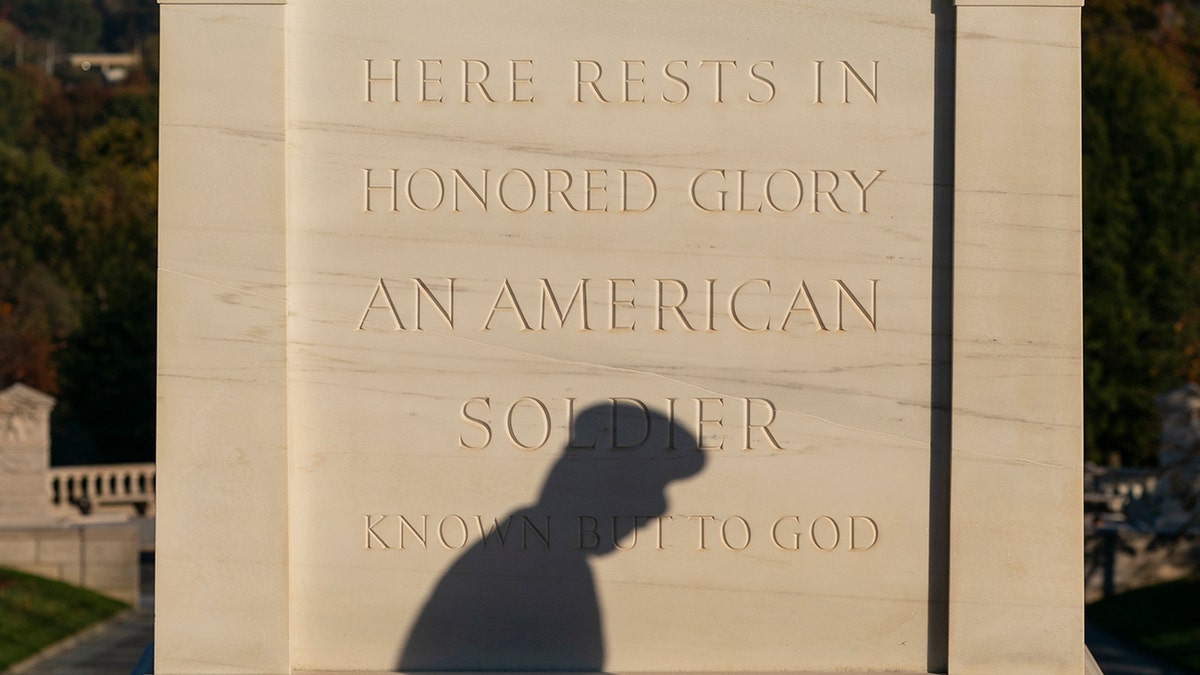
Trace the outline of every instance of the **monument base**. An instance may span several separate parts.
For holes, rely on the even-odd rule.
[[[543,670],[514,671],[513,670],[496,671],[505,675],[709,675],[700,671],[693,673],[679,673],[667,670],[641,671],[626,670],[621,673],[611,673],[607,670],[588,673],[576,670],[549,671]],[[786,673],[809,675],[926,675],[921,673],[904,672],[899,670],[791,670]],[[376,670],[369,673],[359,670],[305,670],[295,672],[304,675],[395,675],[395,671]],[[741,673],[734,671],[727,675],[785,675],[783,670],[776,673],[762,673],[756,670],[746,670]],[[436,675],[488,675],[477,670],[448,673],[439,670]],[[408,675],[427,675],[416,671],[402,671]]]
[[[571,671],[550,672],[542,671],[525,671],[521,672],[503,671],[503,675],[700,675],[700,673],[665,671],[622,671],[618,672],[602,671],[587,672]],[[919,673],[896,671],[832,671],[826,670],[818,671],[799,670],[785,672],[790,673],[808,675],[933,675]],[[395,671],[378,671],[366,673],[359,671],[296,671],[303,675],[395,675]],[[1085,649],[1085,668],[1084,675],[1104,675],[1089,650]],[[725,675],[782,675],[782,671],[767,673],[756,671],[743,671],[739,673],[729,673]],[[465,672],[461,671],[457,673],[438,672],[437,675],[489,675],[478,671]],[[428,675],[425,673],[414,671],[404,671],[404,675]]]

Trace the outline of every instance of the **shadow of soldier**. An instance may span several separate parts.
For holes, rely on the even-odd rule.
[[[665,490],[670,482],[700,473],[706,459],[693,436],[665,416],[636,405],[615,402],[591,407],[576,415],[568,442],[546,479],[537,502],[496,520],[492,529],[461,556],[438,582],[401,650],[396,666],[400,671],[491,670],[551,670],[600,671],[605,663],[605,645],[594,579],[588,559],[613,552],[624,537],[667,511]]]

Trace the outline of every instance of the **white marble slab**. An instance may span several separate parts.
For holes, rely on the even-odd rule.
[[[987,92],[955,100],[954,66],[978,32],[956,12],[988,12],[988,22],[1043,12],[1077,16],[1077,8],[982,9],[906,1],[591,4],[416,2],[294,0],[260,5],[163,3],[162,221],[160,291],[160,593],[156,665],[162,673],[263,673],[450,668],[589,668],[614,672],[937,672],[961,654],[1026,651],[959,626],[951,580],[994,577],[970,529],[1028,512],[997,514],[994,500],[960,519],[950,480],[951,454],[1029,425],[1020,417],[981,433],[946,412],[978,397],[1005,419],[1013,394],[987,398],[992,383],[966,379],[976,324],[958,321],[990,298],[986,263],[947,267],[970,240],[952,191],[957,169],[1004,164],[1017,156],[977,150],[956,110],[988,109]],[[1045,290],[1038,251],[1055,261],[1077,259],[1078,191],[1056,209],[1016,214],[1019,268],[1003,280],[1016,298]],[[1066,323],[1029,337],[1062,361],[1037,386],[1054,401],[1077,391],[1078,331]],[[1080,448],[1067,434],[1052,468],[1036,462],[991,489],[1066,489]],[[1081,556],[1080,542],[1062,539],[1081,517],[1069,494],[1045,517],[1056,561]],[[1029,656],[1034,668],[1058,667],[1083,653],[1069,627]],[[1047,355],[1037,347],[983,355],[1000,374],[1040,368]],[[1070,100],[1055,108],[1024,99],[1006,134],[1070,114]],[[1023,17],[1001,34],[999,57],[1023,59]],[[1078,311],[1078,297],[1069,278],[1043,306]],[[1081,614],[1066,590],[1046,605],[1072,621]],[[1002,198],[1027,187],[999,172],[993,189]],[[1075,87],[1071,72],[1053,67],[1046,86]],[[1058,588],[1070,570],[1027,569]],[[1066,136],[1052,149],[1077,162],[1078,142]],[[1019,225],[1049,213],[1051,235]],[[993,304],[999,325],[1022,307]],[[1069,405],[1055,419],[1078,432]],[[1070,25],[1045,28],[1070,43]],[[1006,588],[1031,580],[1009,573]]]

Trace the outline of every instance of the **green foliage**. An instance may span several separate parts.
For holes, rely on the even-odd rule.
[[[44,152],[27,152],[0,145],[0,223],[0,256],[21,265],[27,265],[39,261],[49,261],[66,243],[64,215],[57,195],[66,188],[66,176]]]
[[[75,223],[73,260],[83,294],[82,325],[71,337],[60,360],[65,411],[91,432],[93,442],[106,451],[108,461],[139,461],[154,457],[155,375],[155,313],[157,194],[157,138],[154,127],[133,118],[114,117],[82,138],[78,148],[78,189],[62,199],[70,222]]]
[[[16,76],[7,72],[0,71],[0,101],[5,102],[0,108],[0,143],[8,145],[16,145],[20,139],[29,132],[33,124],[37,101],[37,95],[33,88]]]
[[[1200,150],[1200,108],[1193,73],[1200,63],[1190,55],[1190,46],[1200,42],[1179,27],[1200,27],[1161,12],[1159,3],[1138,0],[1095,0],[1085,9],[1083,62],[1084,248],[1085,442],[1089,460],[1151,465],[1156,455],[1159,422],[1153,397],[1199,375],[1189,350],[1200,343]]]
[[[69,88],[61,87],[56,91],[49,92],[40,99],[39,113],[31,143],[47,151],[67,168],[73,167],[78,153],[78,143],[93,128],[104,123],[110,100],[113,96],[113,90],[95,82],[83,82]]]
[[[92,624],[112,616],[127,606],[122,603],[81,588],[0,567],[0,671],[58,641]]]
[[[62,80],[34,66],[0,69],[0,387],[17,380],[59,396],[54,420],[56,437],[69,428],[77,447],[55,449],[56,457],[68,455],[80,462],[145,461],[154,457],[155,303],[157,200],[157,93],[144,73],[136,73],[121,87],[108,86],[96,78]],[[72,21],[88,24],[93,3],[84,1],[87,11],[68,1],[0,0],[0,12],[28,34],[82,45]],[[104,9],[106,26],[123,17],[130,28],[124,35],[110,38],[154,48],[155,36],[137,32],[157,23],[157,3],[128,0],[96,4]]]
[[[38,38],[52,38],[60,41],[67,50],[74,52],[91,51],[97,49],[101,32],[101,17],[90,0],[6,0],[10,20],[31,36]]]
[[[1172,386],[1182,374],[1173,362],[1181,360],[1184,345],[1178,343],[1172,329],[1195,294],[1195,278],[1189,278],[1190,261],[1183,256],[1194,246],[1186,240],[1196,214],[1194,196],[1199,190],[1194,169],[1200,156],[1196,106],[1166,73],[1159,56],[1137,45],[1112,40],[1089,45],[1084,115],[1085,334],[1088,447],[1094,451],[1107,448],[1146,454],[1155,439],[1152,397]]]
[[[0,371],[3,375],[5,385],[21,381],[44,391],[56,392],[58,380],[54,357],[63,346],[64,340],[79,323],[75,299],[56,275],[40,264],[21,266],[0,263]]]

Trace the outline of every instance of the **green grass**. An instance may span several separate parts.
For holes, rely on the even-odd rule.
[[[1088,605],[1087,615],[1121,636],[1136,642],[1150,650],[1191,669],[1200,670],[1200,575],[1186,579],[1130,591]]]
[[[123,603],[75,586],[0,567],[0,672],[19,661],[35,654],[42,649],[96,622],[112,616],[127,606]]]

